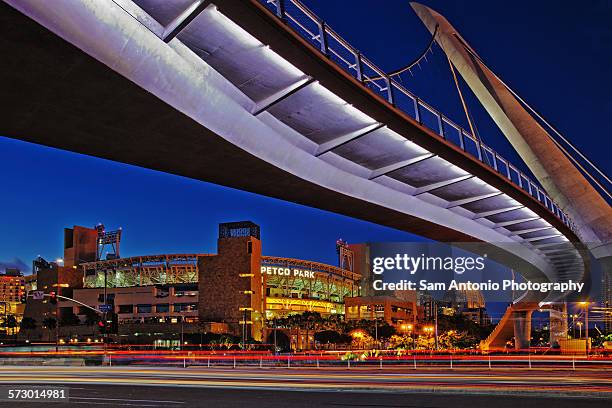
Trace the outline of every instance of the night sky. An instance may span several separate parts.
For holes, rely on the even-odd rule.
[[[0,200],[0,262],[29,264],[37,254],[52,260],[62,255],[63,228],[77,224],[91,227],[100,221],[110,228],[123,227],[122,256],[162,253],[216,252],[217,223],[226,221],[251,220],[261,225],[264,254],[310,259],[330,263],[336,263],[334,243],[339,237],[353,243],[367,241],[407,241],[419,238],[409,234],[342,216],[203,182],[0,137],[2,196]],[[611,169],[612,102],[609,70],[612,62],[612,2],[603,0],[583,2],[521,1],[424,1],[447,18],[493,70],[609,174]],[[303,0],[335,30],[381,68],[391,70],[415,58],[428,43],[430,35],[405,1],[386,1],[363,0],[341,1]],[[403,83],[421,97],[467,128],[445,57],[435,51],[421,69],[402,77]],[[470,109],[476,120],[479,134],[484,141],[516,163],[517,158],[501,134],[464,86]]]

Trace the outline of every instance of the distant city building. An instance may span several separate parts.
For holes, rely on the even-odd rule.
[[[604,269],[602,272],[602,301],[604,309],[603,314],[604,325],[606,333],[612,333],[612,271],[606,270]]]
[[[486,310],[486,305],[484,297],[480,290],[459,290],[453,289],[446,292],[443,298],[442,303],[446,306],[467,318],[468,319],[482,326],[486,326],[491,324],[491,319]]]
[[[15,268],[6,268],[4,274],[0,274],[0,318],[4,321],[12,315],[15,319],[16,327],[4,327],[4,329],[10,333],[17,332],[23,316],[25,306],[23,302],[25,299],[25,280],[20,270]]]
[[[435,317],[435,312],[436,302],[432,295],[427,291],[417,291],[417,304],[419,308],[419,319],[423,321],[433,321]]]
[[[72,298],[74,289],[83,287],[83,274],[79,267],[80,263],[95,260],[98,246],[96,229],[77,226],[64,229],[64,258],[54,262],[49,262],[40,257],[33,261],[33,274],[27,278],[28,290],[34,290],[43,292],[44,296],[42,300],[35,300],[30,296],[25,307],[24,316],[33,319],[36,324],[36,328],[27,334],[34,340],[42,340],[48,331],[43,325],[51,319],[56,322],[64,320],[72,315],[72,306],[61,306],[60,302],[54,303],[50,302],[52,295],[56,295]]]
[[[345,299],[345,306],[346,310],[345,318],[347,321],[352,320],[381,320],[393,326],[398,326],[402,324],[416,324],[417,320],[417,311],[416,302],[412,301],[403,301],[394,297],[386,296],[369,296],[365,297],[351,297]]]

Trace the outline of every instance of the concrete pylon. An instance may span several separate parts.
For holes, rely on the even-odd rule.
[[[513,312],[513,316],[512,316],[514,328],[515,349],[526,349],[530,347],[531,331],[531,321],[533,310],[518,310]]]
[[[521,104],[499,79],[485,66],[475,52],[451,24],[442,15],[427,7],[414,2],[410,5],[432,34],[438,26],[436,40],[489,114],[551,197],[575,222],[581,241],[587,245],[597,259],[612,255],[612,208],[598,192],[554,143],[547,132]]]
[[[560,303],[552,306],[549,311],[549,329],[550,343],[551,347],[559,346],[559,340],[567,339],[568,328],[567,313],[567,303]]]

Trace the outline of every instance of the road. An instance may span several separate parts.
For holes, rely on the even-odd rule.
[[[60,384],[70,387],[70,402],[66,404],[54,403],[52,407],[90,405],[125,406],[210,406],[273,407],[330,406],[437,407],[464,406],[467,397],[472,408],[495,402],[497,408],[503,408],[506,401],[513,400],[513,408],[517,407],[515,398],[522,398],[519,407],[541,405],[543,397],[554,402],[555,406],[590,407],[609,406],[612,399],[612,377],[609,370],[593,369],[572,370],[528,369],[430,369],[410,370],[406,368],[382,371],[371,368],[359,369],[263,368],[222,368],[120,367],[64,367],[2,366],[0,370],[0,384],[22,385],[31,384]],[[12,402],[0,406],[11,406]],[[20,402],[21,407],[29,404]]]
[[[341,408],[345,407],[368,408],[374,407],[391,408],[449,408],[464,407],[469,403],[469,408],[542,408],[543,403],[558,408],[568,407],[577,408],[598,408],[608,406],[609,400],[561,398],[549,398],[545,400],[538,397],[509,397],[482,395],[420,394],[360,392],[329,392],[315,391],[305,392],[297,391],[240,389],[232,390],[216,388],[198,388],[138,386],[101,385],[80,385],[70,386],[70,401],[66,403],[47,403],[48,408],[109,407],[138,407],[189,408],[193,407],[222,408],[293,408],[318,407]],[[42,408],[43,404],[36,402],[19,402],[19,408]],[[0,403],[0,407],[15,407],[15,402]]]

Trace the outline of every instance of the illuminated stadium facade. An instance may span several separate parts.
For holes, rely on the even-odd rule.
[[[288,314],[293,312],[316,311],[324,315],[336,313],[344,313],[344,298],[358,296],[360,292],[360,275],[345,269],[325,264],[297,259],[269,256],[261,256],[261,282],[265,295],[265,310],[267,319]],[[189,283],[198,283],[199,277],[198,258],[213,256],[209,254],[162,254],[105,260],[81,264],[84,271],[83,288],[105,288],[114,288],[158,285],[165,286]]]

